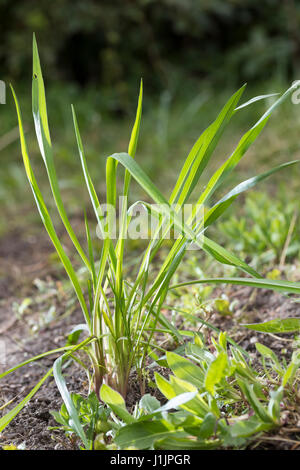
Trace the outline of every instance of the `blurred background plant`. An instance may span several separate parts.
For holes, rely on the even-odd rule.
[[[225,236],[227,245],[231,245],[232,249],[246,257],[255,258],[255,263],[256,267],[260,263],[277,263],[282,267],[290,258],[298,255],[300,246],[299,241],[299,224],[297,224],[298,208],[297,202],[293,200],[289,201],[283,185],[278,192],[275,200],[266,194],[258,191],[248,195],[245,199],[244,215],[240,216],[233,213],[227,220],[219,223],[218,228]]]
[[[92,83],[114,86],[120,94],[113,93],[114,106],[126,106],[130,86],[142,75],[146,78],[146,89],[159,91],[163,88],[168,88],[181,77],[213,78],[224,86],[225,81],[235,87],[240,80],[261,80],[273,75],[279,75],[285,79],[290,79],[297,68],[297,56],[300,45],[300,35],[298,25],[300,6],[295,0],[225,0],[135,0],[95,1],[59,0],[53,8],[49,8],[49,2],[42,0],[38,3],[33,0],[11,2],[7,0],[2,0],[0,4],[1,12],[1,27],[0,66],[5,78],[18,78],[24,80],[31,64],[31,54],[26,45],[30,43],[32,31],[37,33],[49,79],[66,80],[85,85]]]
[[[91,172],[97,176],[104,170],[105,157],[113,150],[122,151],[129,135],[128,118],[133,121],[139,81],[143,76],[145,92],[143,122],[139,152],[140,161],[145,171],[161,185],[173,185],[182,161],[192,143],[214,117],[229,96],[244,82],[248,82],[245,100],[255,95],[282,91],[300,76],[299,64],[300,40],[300,4],[294,0],[185,0],[149,0],[81,1],[61,0],[49,9],[49,2],[0,0],[1,43],[0,48],[0,79],[14,84],[25,116],[30,115],[31,103],[27,91],[31,81],[31,40],[33,30],[37,35],[44,66],[47,71],[47,84],[50,122],[55,132],[55,156],[61,188],[65,198],[69,198],[70,216],[76,216],[80,210],[72,189],[81,177],[74,133],[71,124],[71,103],[75,103]],[[0,149],[1,155],[0,178],[0,207],[6,223],[0,225],[0,234],[23,223],[38,221],[38,217],[31,209],[31,197],[21,165],[15,113],[11,97],[7,95],[7,105],[0,107]],[[249,164],[266,169],[270,164],[289,160],[288,152],[297,158],[299,107],[288,102],[281,109],[280,116],[274,113],[272,129],[267,128],[260,140],[259,152],[253,147],[236,177],[237,181],[249,171]],[[246,124],[255,120],[269,106],[269,102],[259,102],[233,123],[232,130],[224,136],[223,148],[216,152],[215,165],[218,166],[218,157],[231,152]],[[273,178],[268,187],[272,197],[278,180],[288,182],[289,197],[296,199],[296,179],[284,175]],[[29,150],[34,160],[39,158],[31,121],[25,123]],[[39,180],[45,177],[44,172],[37,169]],[[83,203],[88,200],[85,192],[81,195]]]

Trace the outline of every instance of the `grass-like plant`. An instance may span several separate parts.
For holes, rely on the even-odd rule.
[[[206,236],[205,229],[221,216],[239,194],[252,187],[278,170],[295,165],[298,161],[289,162],[245,181],[234,188],[213,205],[208,205],[216,190],[233,170],[266,125],[272,113],[295,89],[295,84],[275,101],[251,129],[245,133],[232,153],[206,183],[204,191],[196,196],[197,201],[188,220],[181,224],[180,211],[189,200],[192,193],[198,189],[198,182],[225,130],[232,117],[256,101],[270,95],[255,98],[239,106],[245,85],[232,95],[217,117],[200,136],[188,154],[171,195],[167,199],[141,168],[135,159],[142,113],[142,82],[140,89],[136,117],[132,131],[127,152],[110,155],[106,162],[106,203],[111,207],[117,207],[117,170],[120,165],[124,167],[123,188],[120,194],[125,202],[129,198],[131,178],[135,179],[155,205],[143,202],[145,209],[158,220],[155,235],[149,240],[133,282],[124,277],[124,258],[127,231],[132,217],[132,211],[124,203],[119,215],[120,229],[117,239],[112,238],[113,222],[111,215],[105,216],[88,168],[75,111],[72,106],[73,120],[83,174],[97,223],[103,237],[100,253],[95,256],[88,221],[86,217],[87,254],[74,231],[68,218],[62,199],[55,168],[52,144],[48,122],[45,92],[37,45],[34,37],[33,48],[32,109],[38,145],[46,168],[54,200],[59,214],[67,232],[89,275],[86,285],[81,281],[58,236],[32,168],[28,153],[19,103],[13,89],[19,125],[22,156],[26,172],[41,218],[72,284],[82,310],[85,323],[77,326],[74,332],[87,331],[87,338],[79,344],[66,346],[43,353],[18,365],[3,373],[0,378],[29,363],[51,354],[63,352],[54,365],[22,402],[0,419],[0,431],[10,422],[52,373],[74,424],[86,447],[89,447],[62,373],[62,363],[67,358],[72,358],[85,367],[90,380],[90,385],[99,397],[100,386],[104,383],[126,396],[130,371],[134,368],[141,374],[149,353],[155,346],[155,331],[167,332],[181,339],[180,335],[163,314],[162,308],[169,290],[171,280],[190,245],[194,244],[221,263],[236,266],[252,278],[216,280],[222,282],[248,283],[257,287],[267,287],[287,292],[300,292],[300,286],[286,282],[265,280],[251,267],[216,242]],[[158,251],[164,244],[166,234],[172,228],[178,229],[179,235],[172,243],[170,250],[154,277],[149,275],[149,270]],[[90,368],[76,354],[79,350],[84,351],[90,361]]]

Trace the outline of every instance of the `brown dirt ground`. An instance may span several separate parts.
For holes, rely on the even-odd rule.
[[[50,260],[53,249],[47,237],[15,231],[0,239],[0,340],[6,344],[6,365],[2,364],[3,371],[31,356],[64,345],[67,333],[73,326],[82,320],[80,311],[75,306],[71,308],[72,315],[66,315],[66,294],[63,289],[57,268]],[[285,334],[284,338],[258,334],[239,327],[239,323],[264,321],[278,317],[300,316],[300,306],[291,299],[273,292],[245,287],[227,288],[225,289],[231,300],[236,298],[238,302],[233,317],[224,317],[214,313],[210,319],[211,323],[223,330],[229,331],[232,338],[249,352],[255,353],[255,342],[258,341],[269,346],[281,357],[291,355],[291,337]],[[71,450],[77,448],[76,443],[66,438],[62,431],[50,431],[47,427],[57,425],[48,410],[58,410],[62,402],[53,379],[49,379],[46,383],[22,411],[0,435],[0,447],[6,444],[25,445],[26,449],[37,450],[64,449]],[[22,399],[32,388],[51,365],[57,356],[52,356],[27,366],[9,375],[0,382],[0,416]],[[251,442],[247,449],[285,450],[300,449],[300,405],[298,410],[285,410],[282,427],[276,433],[264,435]],[[25,297],[35,298],[40,293],[33,282],[37,277],[48,282],[55,287],[52,301],[56,309],[54,318],[47,322],[40,322],[47,299],[32,303],[24,315],[16,316],[16,301],[20,304]],[[86,393],[87,386],[85,375],[75,366],[71,366],[68,370],[67,384],[71,392]],[[130,408],[140,397],[136,380],[132,377],[127,404]],[[40,324],[38,332],[33,333],[32,326],[35,322]],[[1,406],[12,400],[12,404],[1,411]],[[154,393],[152,388],[149,393]]]

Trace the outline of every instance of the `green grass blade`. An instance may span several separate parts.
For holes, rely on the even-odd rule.
[[[292,85],[277,101],[270,106],[270,107],[262,116],[251,129],[244,134],[236,148],[232,154],[227,160],[214,174],[209,181],[205,190],[198,200],[197,205],[204,204],[208,200],[223,181],[236,166],[249,148],[257,138],[267,123],[273,111],[288,98],[297,85]]]
[[[103,214],[99,200],[96,192],[88,169],[83,146],[76,115],[73,105],[71,106],[72,110],[73,122],[77,143],[81,164],[87,188],[96,218],[99,228],[102,234],[103,238],[105,238],[103,222]],[[112,242],[110,245],[109,252],[112,263],[113,270],[117,269],[116,268],[117,259]]]
[[[269,289],[285,293],[300,294],[300,283],[296,282],[286,281],[282,280],[260,279],[238,278],[209,278],[205,279],[200,279],[192,281],[188,281],[170,286],[169,290],[190,285],[203,284],[227,284],[247,286],[258,288]]]
[[[93,250],[90,232],[89,226],[87,218],[86,212],[84,212],[85,225],[86,231],[86,236],[88,245],[88,249],[90,262],[92,279],[93,281],[93,285],[95,285],[96,281],[95,263],[94,259]]]
[[[90,447],[90,444],[86,436],[82,426],[79,419],[77,411],[72,400],[71,396],[69,392],[64,378],[62,374],[62,363],[66,356],[65,355],[58,357],[55,362],[53,368],[53,373],[55,381],[64,402],[68,411],[69,415],[72,420],[72,426],[76,431],[76,432],[83,442],[87,451]]]
[[[175,212],[170,206],[167,200],[158,189],[138,164],[126,153],[116,153],[107,158],[109,162],[110,160],[121,163],[131,174],[138,183],[153,200],[159,206],[158,209],[163,215],[170,219],[179,230],[184,232],[187,238],[188,238],[198,244],[195,234],[190,227],[183,223],[181,219],[177,216]],[[108,203],[113,204],[115,196],[114,188],[115,172],[116,167],[113,163],[109,163],[108,168],[108,176],[113,182],[113,188],[109,188],[108,197]]]
[[[188,198],[198,181],[203,171],[207,165],[212,154],[226,126],[234,113],[234,110],[244,90],[245,84],[230,98],[223,108],[214,122],[207,128],[194,145],[185,162],[174,189],[170,198],[170,203],[177,202],[182,205]]]
[[[236,108],[235,111],[237,111],[248,106],[253,103],[262,100],[267,99],[271,97],[277,96],[280,94],[278,93],[273,93],[271,94],[261,95],[254,97]]]
[[[128,154],[133,158],[135,158],[136,150],[139,136],[141,119],[142,112],[143,90],[143,82],[141,79],[140,85],[140,89],[139,94],[138,103],[134,125],[132,131],[128,148]]]
[[[294,318],[290,317],[283,319],[278,318],[266,322],[253,324],[241,324],[241,326],[245,327],[252,330],[257,331],[264,333],[270,333],[274,334],[283,333],[300,332],[300,318]]]
[[[127,215],[127,204],[131,175],[126,169],[125,171],[124,181],[123,198],[123,203],[121,212],[120,217],[120,221],[121,219],[119,238],[116,250],[117,254],[117,260],[116,279],[117,283],[116,288],[120,299],[123,287],[123,268],[124,248],[126,233],[127,228],[129,219]],[[143,89],[143,83],[141,79],[140,88],[136,116],[130,139],[128,149],[128,153],[133,159],[135,156],[138,140],[140,129],[142,111]]]
[[[227,264],[241,269],[252,276],[259,278],[263,277],[246,263],[231,253],[223,247],[212,240],[205,236],[204,235],[202,249],[209,254],[215,258],[215,259],[223,264]]]
[[[204,221],[204,225],[208,226],[221,216],[227,208],[234,201],[237,196],[246,191],[252,188],[257,184],[273,174],[274,173],[291,166],[298,164],[300,160],[295,160],[277,166],[268,171],[254,177],[250,178],[239,184],[229,192],[205,214]]]
[[[0,379],[1,379],[9,374],[22,367],[28,364],[48,356],[54,354],[61,352],[63,352],[73,348],[73,346],[63,346],[63,347],[48,351],[44,353],[42,353],[27,360],[11,368],[0,374]]]
[[[53,157],[52,145],[48,123],[46,102],[44,85],[36,40],[34,35],[33,40],[33,70],[32,93],[32,108],[36,134],[40,150],[46,167],[49,180],[54,199],[59,213],[65,227],[78,253],[89,270],[91,269],[89,262],[72,228],[67,216],[62,200],[57,178]]]
[[[255,177],[249,179],[238,185],[224,197],[205,214],[203,225],[208,226],[224,213],[226,209],[230,206],[237,196],[243,192],[251,188],[272,174],[280,170],[293,165],[299,163],[299,159],[294,161],[282,164],[270,170]],[[260,274],[255,271],[245,263],[219,245],[205,237],[204,240],[203,249],[220,262],[238,267],[255,277],[261,277]],[[173,255],[180,246],[180,241],[177,239],[164,266],[165,268],[167,265],[167,261],[172,258]],[[161,279],[159,276],[162,276],[163,270],[161,271],[157,279]]]
[[[224,179],[235,167],[250,146],[255,140],[264,127],[272,112],[278,106],[287,98],[294,89],[296,85],[291,86],[266,112],[248,132],[241,139],[236,149],[226,162],[217,170],[211,178],[205,190],[201,195],[197,202],[196,208],[193,212],[193,219],[196,215],[199,207],[201,207],[214,192]],[[184,167],[171,196],[170,201],[174,201],[180,190],[180,185],[188,173],[189,167],[192,163],[192,159],[188,158],[185,163]],[[176,240],[158,276],[159,277],[169,263],[181,244],[181,240]],[[218,208],[219,215],[233,202],[234,198],[223,203],[221,207]],[[156,246],[152,251],[152,255],[153,257],[163,242],[159,240]],[[197,145],[203,144],[201,136]],[[211,252],[212,255],[215,252]]]
[[[47,379],[52,373],[52,368],[51,368],[30,392],[19,404],[7,413],[2,417],[0,419],[0,432],[4,431],[3,430],[15,417],[26,405],[35,394],[37,392]]]
[[[73,426],[78,434],[82,440],[84,444],[86,449],[90,449],[90,443],[86,437],[85,433],[80,422],[77,411],[74,405],[69,392],[64,378],[62,374],[62,366],[63,360],[70,356],[76,351],[82,348],[96,339],[95,337],[89,337],[77,345],[72,347],[72,350],[59,357],[54,363],[53,368],[53,373],[56,384],[60,392],[69,414],[69,415],[73,422]]]

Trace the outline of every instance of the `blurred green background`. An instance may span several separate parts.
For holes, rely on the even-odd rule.
[[[31,104],[32,32],[36,32],[46,86],[50,124],[60,182],[71,215],[82,214],[82,208],[88,199],[83,185],[72,122],[70,103],[75,104],[89,165],[99,192],[103,191],[105,157],[113,152],[126,150],[135,111],[140,78],[144,79],[144,113],[137,157],[142,166],[167,194],[192,144],[214,118],[231,94],[246,81],[248,85],[242,101],[261,94],[284,91],[291,82],[300,77],[300,3],[293,0],[158,0],[90,0],[22,1],[0,0],[1,41],[0,46],[0,80],[13,83],[21,103],[31,156],[43,190],[47,193],[46,177],[33,132]],[[23,223],[30,223],[38,219],[21,161],[15,109],[8,89],[7,104],[0,106],[0,207],[2,212],[0,233]],[[275,113],[263,134],[242,163],[235,178],[249,177],[274,164],[299,157],[299,107],[289,101]],[[240,137],[259,117],[270,103],[270,99],[247,108],[234,119],[212,163],[215,167],[230,154]],[[296,201],[299,173],[296,169],[292,176],[288,171],[274,177],[266,190],[271,197],[277,194],[278,181],[287,188]],[[206,173],[201,184],[205,185]]]
[[[188,77],[200,80],[208,77],[223,86],[227,84],[235,86],[242,81],[266,79],[273,75],[291,79],[296,69],[300,44],[300,34],[298,23],[300,12],[300,4],[294,0],[116,0],[90,0],[22,1],[1,0],[1,31],[0,64],[3,79],[29,80],[30,76],[31,51],[29,46],[33,30],[37,33],[48,80],[69,81],[85,87],[93,84],[111,87],[125,100],[124,104],[132,86],[136,84],[140,76],[144,76],[148,93],[172,87],[179,81]]]

